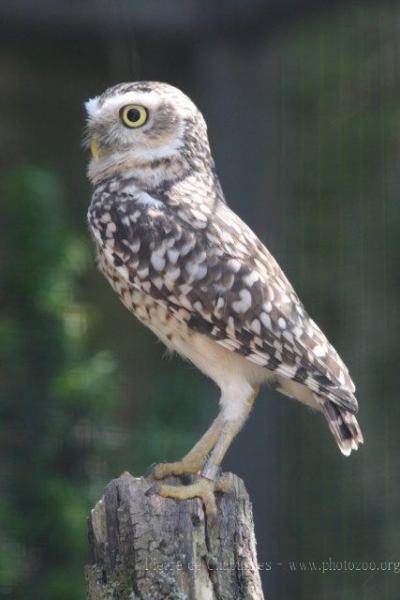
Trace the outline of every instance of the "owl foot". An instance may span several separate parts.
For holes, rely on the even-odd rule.
[[[209,428],[191,450],[179,461],[175,462],[154,464],[149,467],[143,475],[144,479],[150,476],[157,480],[163,479],[169,476],[193,475],[199,473],[202,469],[206,461],[208,455],[211,451],[222,434],[223,420],[220,413]],[[215,479],[215,477],[210,478]]]
[[[231,487],[231,482],[229,477],[224,475],[215,481],[206,478],[201,476],[196,482],[186,486],[182,485],[177,486],[157,483],[152,486],[145,492],[146,496],[157,494],[162,497],[178,500],[186,500],[198,497],[203,503],[206,515],[208,525],[211,526],[215,525],[217,517],[217,507],[215,497],[215,492],[227,492]]]
[[[180,461],[165,463],[158,463],[160,464],[153,463],[143,474],[143,478],[152,477],[157,480],[164,479],[169,476],[180,476],[188,474],[195,474],[201,471],[204,461],[203,457],[193,458],[185,458]]]
[[[178,477],[182,475],[193,475],[200,472],[204,465],[206,452],[202,448],[196,451],[192,450],[189,454],[180,460],[169,463],[153,463],[143,474],[144,478],[152,476],[155,479],[164,479],[173,475]]]

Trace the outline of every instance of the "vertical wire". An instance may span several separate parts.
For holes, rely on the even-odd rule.
[[[382,303],[382,334],[383,342],[382,346],[385,350],[388,346],[387,289],[387,230],[387,202],[388,196],[387,173],[387,126],[384,103],[385,99],[382,92],[386,87],[386,69],[382,69],[382,56],[386,46],[384,38],[384,19],[381,10],[378,14],[379,48],[377,77],[380,84],[379,89],[379,114],[378,112],[380,139],[380,161],[382,194],[381,195],[381,206],[380,241],[382,261],[382,270],[381,279],[382,293],[380,299]],[[385,555],[384,560],[389,559],[388,552],[390,545],[387,538],[388,526],[390,520],[389,493],[389,477],[391,457],[389,442],[388,412],[389,406],[385,402],[383,413],[382,429],[384,465],[383,498],[384,502],[383,513],[383,544]],[[385,576],[384,583],[385,598],[389,592],[388,585],[388,576]],[[386,377],[385,369],[382,377]]]
[[[304,25],[301,25],[298,67],[296,78],[296,83],[301,88],[303,99],[304,97],[304,87],[305,83],[304,66],[305,38]],[[296,196],[296,203],[300,197],[301,211],[297,210],[297,216],[300,212],[298,227],[299,235],[299,245],[301,249],[301,279],[304,280],[304,255],[305,251],[304,234],[304,195],[301,193]],[[300,151],[295,153],[302,158],[299,160],[300,174],[295,172],[295,180],[304,177],[304,141],[303,137],[304,127],[304,108],[299,117],[299,131],[298,142],[296,139],[296,147],[298,144]],[[296,520],[300,520],[300,527],[297,529],[302,532],[296,541],[296,560],[302,560],[304,549],[304,518],[297,516]],[[299,420],[299,427],[296,433],[299,443],[301,462],[306,464],[304,437],[303,424],[302,420]],[[306,486],[302,477],[298,496],[300,500],[297,506],[298,511],[298,515],[304,515],[306,504],[305,500]],[[301,599],[304,595],[303,578],[300,574],[299,589]],[[298,456],[295,460],[299,460]]]
[[[368,205],[369,199],[365,198],[364,187],[365,168],[364,167],[364,159],[359,156],[357,164],[357,181],[358,185],[357,196],[357,210],[359,222],[357,238],[359,246],[358,250],[359,268],[358,284],[356,290],[358,292],[359,308],[361,317],[359,326],[360,328],[362,345],[359,349],[360,363],[360,375],[362,383],[362,389],[365,389],[365,373],[366,357],[364,344],[368,327],[365,322],[367,305],[366,298],[366,293],[365,270],[366,264],[365,255],[366,251],[365,246],[365,235],[367,230],[365,221],[366,205]],[[363,7],[359,5],[356,16],[357,36],[357,51],[358,72],[356,82],[357,89],[362,90],[364,86],[363,77],[362,58],[366,56],[367,50],[364,44],[363,26],[364,12]],[[357,113],[357,124],[356,135],[358,151],[362,153],[364,149],[365,140],[364,131],[364,116],[363,111],[364,109],[359,101]]]
[[[286,183],[287,179],[283,175],[287,173],[287,166],[290,159],[289,157],[291,149],[288,140],[288,115],[289,105],[287,100],[288,92],[287,87],[288,83],[287,78],[287,61],[291,64],[287,54],[291,50],[288,50],[288,37],[280,44],[279,52],[280,76],[280,120],[279,184],[281,213],[279,221],[281,228],[281,240],[282,254],[287,262],[289,254],[288,249],[288,239],[290,235],[286,217],[289,213],[289,203],[287,198],[288,190]],[[282,434],[280,438],[280,454],[281,458],[280,473],[281,488],[286,496],[290,495],[290,486],[293,487],[293,483],[288,484],[288,475],[291,471],[287,467],[290,454],[287,447],[289,447],[293,453],[294,445],[288,446],[287,440],[291,440],[291,433],[286,411],[280,410],[280,422]],[[280,581],[280,587],[281,597],[286,598],[290,596],[290,588],[288,578],[281,570]],[[280,541],[280,553],[279,560],[285,560],[284,565],[289,557],[286,551],[291,550],[290,544],[285,545]],[[285,514],[290,515],[291,511],[285,498],[286,503],[283,509]],[[290,524],[286,523],[286,530],[290,532]]]
[[[365,459],[365,455],[361,456],[361,472],[360,477],[362,484],[360,488],[362,495],[362,522],[365,523],[368,519],[368,514],[367,495],[365,491],[368,487],[369,478],[368,473],[368,463]],[[366,314],[365,309],[365,281],[363,276],[365,265],[364,261],[360,266],[360,283],[357,287],[356,292],[358,292],[359,304],[359,308],[361,316],[358,327],[361,334],[366,325],[362,324]],[[363,349],[359,347],[358,370],[362,385],[361,389],[365,391],[369,388],[364,376],[365,372],[365,358]],[[362,196],[359,200],[361,206],[360,211],[360,218],[364,213]],[[368,558],[361,549],[359,558],[363,560]],[[364,585],[362,591],[363,596],[368,593]],[[360,336],[361,342],[365,342],[365,334]],[[361,26],[357,37],[362,38]],[[359,537],[364,545],[364,535]],[[358,83],[359,87],[362,82],[359,79]],[[360,244],[362,244],[362,236],[360,236]],[[360,8],[361,17],[363,13]],[[369,14],[368,20],[371,18]]]
[[[317,245],[320,247],[323,237],[320,233],[323,231],[325,209],[322,205],[324,192],[323,179],[324,160],[322,154],[325,147],[323,136],[327,125],[324,121],[326,73],[326,45],[325,41],[326,21],[318,21],[318,79],[318,87],[317,91],[318,97],[317,108],[316,139],[317,153],[315,175],[316,179],[315,190],[314,207],[316,204],[314,229],[317,235]],[[321,511],[320,518],[323,523],[323,515],[325,506],[326,482],[324,476],[323,462],[319,453],[316,466],[321,483],[320,490],[320,500]],[[319,291],[326,283],[322,273],[321,265],[325,262],[325,252],[320,251],[318,256],[313,259],[318,261],[317,271],[318,275],[317,282]],[[318,579],[318,595],[321,596],[326,586],[321,585],[321,576]],[[321,293],[320,290],[318,300],[316,304],[320,304]]]

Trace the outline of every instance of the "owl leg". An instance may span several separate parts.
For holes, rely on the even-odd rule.
[[[223,423],[222,414],[219,414],[209,428],[191,450],[179,461],[168,463],[160,463],[152,466],[144,473],[144,477],[151,475],[156,479],[163,479],[171,475],[179,476],[185,474],[194,474],[200,472],[206,460],[206,457],[217,441],[223,428]]]
[[[221,398],[222,408],[222,416],[226,415],[226,419],[224,419],[222,430],[220,435],[212,451],[201,472],[202,477],[212,480],[217,480],[220,470],[220,465],[233,440],[241,429],[253,406],[256,397],[259,391],[259,386],[254,386],[251,393],[244,402],[239,403],[232,409],[229,404],[224,406],[224,393]]]
[[[201,475],[195,483],[186,486],[182,485],[177,486],[157,483],[147,490],[146,495],[157,494],[164,497],[182,500],[198,497],[202,500],[209,524],[215,522],[217,511],[215,492],[222,491],[228,491],[230,487],[230,482],[228,477],[224,475],[220,477],[220,464],[234,438],[241,428],[251,409],[258,391],[258,387],[253,389],[252,393],[245,402],[239,403],[233,411],[231,407],[224,406],[224,394],[221,399],[222,407],[221,413],[214,422],[212,428],[217,422],[215,434],[218,430],[218,437],[213,436],[214,446],[207,461],[201,471]]]

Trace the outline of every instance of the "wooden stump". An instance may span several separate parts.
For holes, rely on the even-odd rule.
[[[242,481],[232,474],[232,492],[218,495],[218,520],[215,526],[208,528],[201,502],[197,499],[182,501],[161,498],[156,495],[144,496],[150,484],[141,478],[134,478],[127,472],[108,484],[102,497],[91,512],[89,519],[89,539],[95,563],[86,567],[88,600],[263,600],[263,596],[257,562],[252,512],[250,501]]]

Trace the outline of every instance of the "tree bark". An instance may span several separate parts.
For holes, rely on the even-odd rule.
[[[92,510],[89,519],[89,539],[95,563],[86,567],[88,600],[264,600],[257,561],[251,503],[242,481],[232,474],[232,492],[217,495],[218,517],[216,525],[208,528],[202,504],[198,499],[179,501],[162,498],[156,495],[146,497],[145,492],[150,485],[142,478],[134,478],[127,472],[108,484],[103,496]]]

